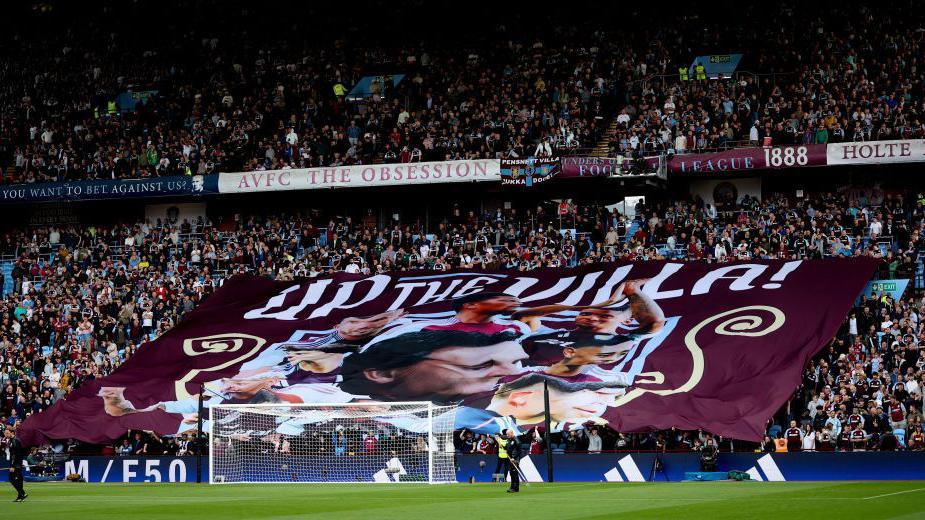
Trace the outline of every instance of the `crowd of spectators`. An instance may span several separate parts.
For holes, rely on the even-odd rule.
[[[791,451],[804,449],[823,451],[841,450],[852,451],[875,449],[894,450],[903,447],[915,450],[925,450],[922,413],[925,388],[925,327],[919,321],[925,310],[925,298],[908,295],[895,300],[887,291],[863,299],[858,308],[852,312],[837,336],[805,369],[801,386],[789,405],[790,424],[769,431],[769,437],[779,437],[778,444]]]
[[[224,31],[220,37],[201,25],[166,19],[160,37],[138,41],[135,33],[106,25],[118,16],[110,12],[78,22],[82,37],[72,38],[74,26],[42,39],[14,38],[0,70],[3,88],[0,92],[0,169],[11,172],[5,182],[35,182],[98,178],[107,179],[385,162],[402,162],[548,154],[595,144],[603,134],[605,95],[615,78],[595,46],[555,47],[537,39],[486,42],[483,37],[457,46],[425,41],[405,46],[343,35],[331,37],[331,45],[313,45],[278,37],[278,27],[266,34],[252,27],[251,8],[239,12],[218,12]],[[315,19],[296,22],[288,34],[311,34],[312,44],[326,25]],[[349,90],[365,76],[374,76],[367,99],[349,102]],[[356,22],[339,13],[329,26]],[[556,38],[578,37],[577,28]],[[599,34],[587,42],[603,41]]]
[[[307,453],[340,456],[355,454],[371,455],[380,453],[427,452],[427,436],[397,427],[363,421],[339,420],[337,424],[327,423],[320,427],[296,436],[286,436],[273,434],[261,437],[237,438],[230,437],[226,442],[217,443],[215,449],[227,451],[233,450],[243,455],[256,453],[303,454]]]
[[[627,433],[617,432],[609,425],[575,425],[567,431],[554,431],[549,438],[549,446],[553,453],[584,453],[595,454],[619,451],[683,452],[688,451],[698,451],[707,445],[728,450],[735,449],[728,439],[723,439],[701,430],[695,431],[675,429],[642,433]],[[498,452],[497,440],[485,434],[474,435],[470,430],[460,430],[455,445],[457,453],[474,454],[494,454]],[[524,453],[537,454],[545,453],[546,448],[546,439],[544,426],[532,428],[518,437],[524,448]],[[745,447],[751,443],[744,443]]]
[[[409,23],[402,8],[376,19],[337,8],[292,7],[291,17],[266,29],[253,26],[261,8],[223,9],[214,0],[185,5],[184,17],[159,5],[136,4],[132,20],[144,19],[158,37],[141,39],[117,2],[73,9],[52,2],[0,36],[0,182],[53,182],[374,163],[577,154],[607,140],[611,155],[679,154],[741,146],[925,138],[922,10],[907,0],[848,10],[791,2],[739,6],[738,17],[774,23],[728,25],[726,17],[698,16],[692,8],[661,14],[659,26],[632,21],[652,14],[642,6],[617,25],[601,21],[578,23],[561,13],[536,13],[523,19],[502,11],[470,36],[448,45],[441,30],[415,26],[417,37],[395,36]],[[343,217],[321,211],[271,213],[230,219],[10,228],[0,237],[0,256],[14,262],[11,287],[0,277],[0,422],[10,428],[93,379],[108,375],[148,341],[169,330],[231,275],[242,271],[283,280],[338,271],[370,274],[409,269],[529,269],[618,260],[722,261],[868,255],[882,259],[881,277],[916,279],[925,243],[925,199],[909,191],[885,194],[873,185],[798,198],[779,196],[729,201],[661,200],[637,208],[632,218],[598,204],[566,203],[564,218],[553,203],[481,212],[453,205],[435,226],[398,221],[382,226],[372,212]],[[762,449],[925,449],[922,427],[925,304],[915,282],[899,301],[884,293],[862,301],[827,348],[811,361],[791,401],[771,420]],[[668,431],[626,435],[602,426],[552,434],[554,450],[579,451],[696,449],[709,443],[729,443],[703,432]],[[162,439],[150,432],[129,432],[110,449],[119,454],[192,453],[198,444],[187,437]],[[705,80],[678,74],[695,55],[734,51],[745,55],[735,77]],[[458,435],[457,446],[462,452],[491,452],[492,441]],[[374,76],[368,97],[351,101],[349,91],[365,76]],[[385,43],[367,28],[380,24],[395,25]],[[543,448],[542,432],[534,430],[523,439],[534,450]],[[406,10],[439,9],[419,1]],[[75,443],[61,442],[57,451],[80,449]]]
[[[745,197],[730,205],[715,207],[697,200],[651,202],[637,207],[633,218],[594,203],[564,202],[567,215],[559,216],[560,202],[539,202],[534,206],[478,212],[452,205],[432,230],[409,222],[380,227],[370,213],[354,217],[332,217],[320,211],[239,217],[213,222],[206,218],[113,225],[11,228],[0,237],[0,255],[13,261],[12,284],[3,287],[0,303],[0,421],[10,428],[88,381],[108,375],[148,341],[167,331],[206,298],[229,276],[243,271],[281,280],[339,271],[370,273],[417,269],[531,269],[544,266],[571,266],[598,261],[664,259],[717,262],[739,259],[810,258],[863,255],[882,258],[881,278],[916,278],[925,223],[925,198],[868,186],[796,199],[771,195],[761,202]],[[855,428],[860,413],[867,446],[882,446],[885,435],[895,435],[897,447],[920,448],[915,428],[921,423],[925,330],[920,320],[925,304],[912,284],[901,301],[881,293],[863,303],[832,342],[808,367],[804,383],[769,427],[769,434],[784,434],[791,419],[823,435],[829,423],[834,437]],[[599,427],[601,449],[670,449],[706,443],[707,433],[673,431],[625,435]],[[565,451],[590,449],[590,432],[566,433],[554,440]],[[166,449],[163,441],[143,433],[151,451]]]
[[[652,45],[643,66],[643,78],[626,90],[629,101],[617,115],[618,130],[611,144],[611,154],[691,153],[746,146],[910,139],[925,138],[925,104],[922,59],[923,42],[922,21],[909,4],[895,3],[846,10],[828,9],[823,17],[807,14],[808,5],[794,6],[784,2],[768,13],[754,7],[742,6],[739,16],[756,19],[770,14],[774,23],[731,27],[720,17],[716,28],[695,16],[662,27],[659,43]],[[716,39],[736,37],[735,48],[745,55],[736,75],[700,81],[692,70],[682,75],[677,69],[691,65],[695,57],[682,54],[689,49],[701,47],[705,32]]]
[[[287,23],[263,30],[252,23],[261,8],[224,9],[207,1],[184,8],[190,16],[170,16],[173,10],[137,2],[131,15],[111,4],[68,12],[66,6],[23,17],[23,23],[5,33],[0,76],[0,170],[3,182],[36,182],[99,178],[109,179],[368,163],[568,154],[609,142],[612,154],[632,155],[709,150],[734,146],[925,137],[921,17],[910,0],[845,10],[793,2],[741,7],[740,17],[775,21],[730,27],[724,16],[706,17],[682,8],[653,30],[650,23],[578,22],[559,14],[537,13],[528,19],[500,15],[475,32],[463,14],[457,22],[473,34],[449,46],[442,32],[414,24],[398,10],[385,18],[365,19],[362,12],[303,12],[295,5]],[[692,62],[695,48],[703,54],[743,51],[742,72],[729,79],[683,81],[677,71]],[[127,18],[141,18],[158,29],[158,38],[140,38]],[[367,99],[350,101],[349,91],[365,76],[374,76]],[[366,26],[394,23],[387,42],[378,40]],[[417,38],[394,37],[410,23]],[[45,38],[29,38],[40,27]],[[648,12],[619,15],[644,18]]]

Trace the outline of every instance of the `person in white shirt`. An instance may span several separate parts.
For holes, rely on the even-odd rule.
[[[807,409],[812,417],[814,417],[816,413],[822,413],[818,411],[818,407],[825,407],[826,401],[819,395],[815,395],[807,404]]]
[[[666,114],[670,114],[674,113],[676,107],[673,101],[673,98],[670,98],[664,103],[663,107],[664,111]]]
[[[117,453],[121,456],[129,456],[133,454],[133,449],[130,443],[129,439],[124,439],[122,445],[117,449]]]
[[[804,426],[804,434],[802,440],[802,451],[815,451],[816,447],[816,437],[811,428],[808,424]]]
[[[587,451],[590,453],[600,453],[602,449],[602,439],[598,433],[597,428],[591,428],[588,437],[588,447]]]
[[[920,387],[918,382],[912,377],[908,376],[905,382],[905,387],[906,391],[910,394],[920,394]]]
[[[619,115],[618,115],[616,120],[618,124],[623,125],[627,125],[630,121],[630,117],[628,113],[627,113],[625,109],[623,109]]]
[[[672,143],[671,130],[667,127],[663,127],[659,132],[659,137],[663,143]]]
[[[544,139],[538,145],[534,153],[534,157],[552,157],[552,149],[550,144],[548,140]]]
[[[144,328],[149,328],[153,327],[153,313],[150,309],[146,309],[142,314],[142,324]]]
[[[882,231],[882,223],[875,216],[869,226],[870,238],[875,239],[881,235]]]
[[[296,146],[298,143],[298,135],[295,133],[294,128],[289,128],[285,138],[288,145],[292,146]]]
[[[48,379],[53,389],[59,387],[61,375],[56,366],[53,366],[51,373],[48,377]]]

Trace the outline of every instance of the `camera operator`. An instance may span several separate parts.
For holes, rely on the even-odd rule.
[[[711,472],[716,471],[717,466],[718,450],[712,439],[708,439],[706,443],[700,448],[700,467],[702,472]]]

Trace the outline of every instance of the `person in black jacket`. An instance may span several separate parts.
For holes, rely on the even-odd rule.
[[[508,462],[511,466],[509,471],[511,482],[510,487],[506,492],[513,493],[519,492],[520,482],[520,477],[519,462],[523,454],[522,446],[517,438],[513,429],[506,429],[507,442],[506,449],[508,457]]]
[[[17,497],[13,502],[21,502],[29,496],[24,492],[23,481],[23,449],[21,441],[15,436],[15,432],[11,429],[5,429],[4,434],[8,441],[8,445],[10,461],[9,478],[10,482],[17,492]]]

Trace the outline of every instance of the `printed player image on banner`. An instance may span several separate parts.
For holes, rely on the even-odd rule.
[[[383,401],[423,401],[459,405],[455,425],[481,433],[497,433],[503,428],[527,429],[544,421],[544,386],[548,388],[550,419],[555,430],[586,423],[608,424],[623,432],[668,428],[704,429],[720,435],[752,440],[761,439],[767,419],[787,400],[807,360],[829,341],[876,266],[875,259],[857,259],[717,264],[652,262],[589,265],[573,269],[545,269],[529,272],[410,272],[366,277],[343,273],[296,282],[277,282],[250,276],[236,276],[170,331],[147,345],[110,376],[89,382],[47,410],[28,419],[21,430],[23,441],[33,445],[51,439],[77,438],[90,442],[109,441],[132,429],[174,434],[197,427],[199,394],[202,388],[208,429],[208,409],[213,405],[240,403],[337,403]],[[302,417],[263,424],[266,435],[299,436],[313,418]]]

